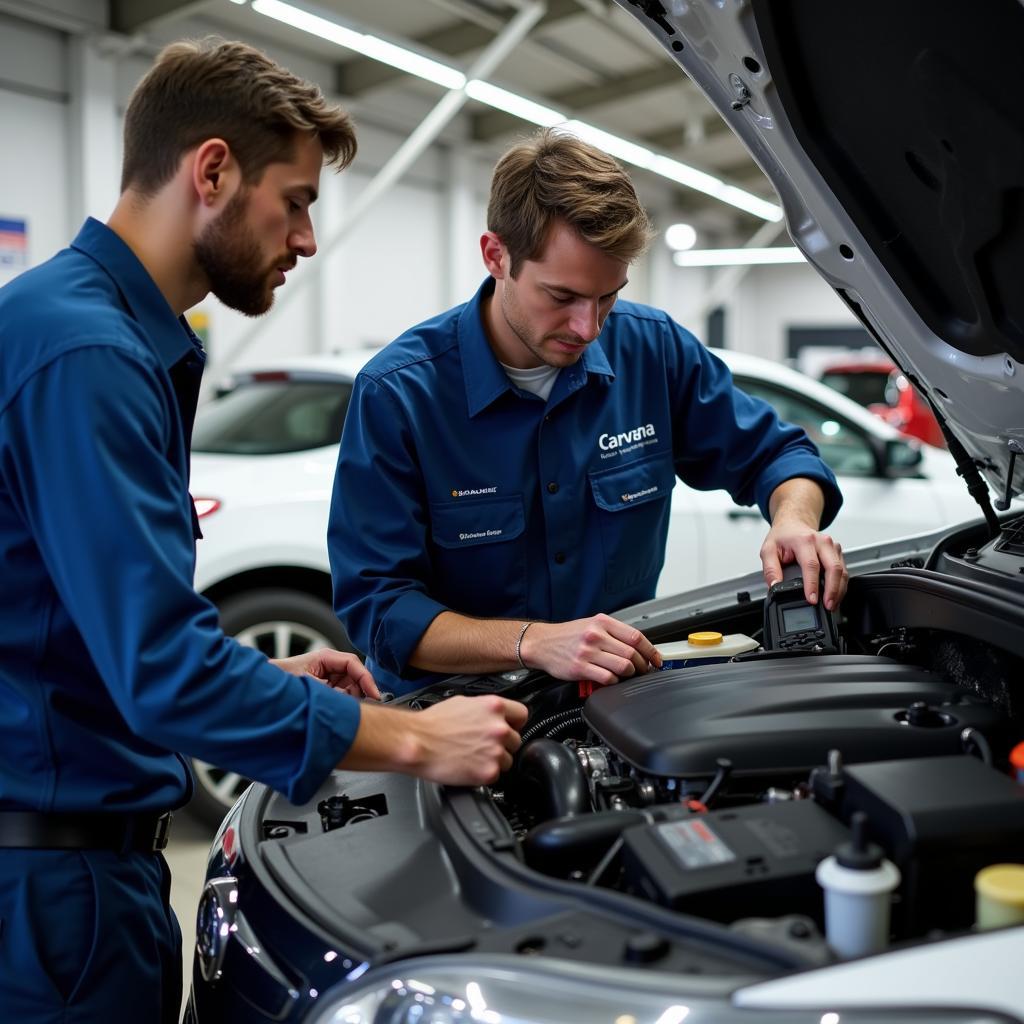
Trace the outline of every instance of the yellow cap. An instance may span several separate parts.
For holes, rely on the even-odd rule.
[[[694,646],[714,646],[723,643],[723,636],[720,632],[707,631],[705,632],[697,632],[689,634],[687,639],[690,644]]]
[[[1024,908],[1024,864],[995,864],[982,869],[975,875],[975,888],[976,892],[1002,904]]]

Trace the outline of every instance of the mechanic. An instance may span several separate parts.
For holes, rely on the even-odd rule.
[[[186,803],[192,780],[179,750],[269,784],[297,803],[310,799],[333,768],[404,771],[437,781],[474,786],[509,767],[527,709],[496,697],[454,699],[419,714],[358,701],[352,694],[378,695],[374,680],[353,655],[326,650],[276,663],[222,635],[214,606],[194,592],[192,579],[198,523],[188,491],[188,447],[205,354],[180,314],[210,293],[249,316],[266,312],[287,270],[316,251],[310,215],[324,160],[344,169],[356,152],[352,122],[319,92],[248,46],[211,40],[167,46],[134,93],[126,113],[122,194],[107,225],[89,219],[70,247],[0,290],[0,826],[0,1021],[177,1021],[181,1002],[181,935],[168,904],[169,876],[163,856],[168,810]]]
[[[757,504],[771,525],[760,553],[767,583],[782,579],[782,565],[795,561],[803,568],[807,600],[816,603],[820,567],[824,572],[824,604],[833,609],[845,593],[847,576],[840,546],[819,529],[833,519],[842,501],[834,477],[802,430],[779,421],[770,406],[737,390],[724,364],[660,310],[617,300],[631,264],[646,248],[652,229],[626,172],[606,154],[563,132],[547,130],[507,151],[495,168],[481,253],[489,276],[471,301],[409,330],[371,360],[357,378],[339,453],[328,536],[337,613],[383,688],[402,694],[444,674],[539,668],[556,678],[604,685],[661,663],[657,652],[640,631],[601,612],[652,598],[664,560],[671,493],[676,475],[693,488],[727,490],[738,504]]]

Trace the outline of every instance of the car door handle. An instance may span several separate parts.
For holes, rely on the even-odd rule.
[[[756,510],[739,508],[732,508],[727,511],[726,515],[730,520],[749,519],[761,519],[760,512]]]

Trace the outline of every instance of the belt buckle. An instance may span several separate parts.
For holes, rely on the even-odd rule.
[[[153,836],[151,848],[152,852],[159,852],[165,849],[168,845],[171,821],[173,816],[171,811],[167,811],[158,818],[156,824],[156,828]]]

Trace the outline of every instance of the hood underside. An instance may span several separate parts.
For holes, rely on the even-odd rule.
[[[1024,441],[1024,292],[1019,280],[1024,261],[1024,119],[1016,93],[1024,31],[1024,10],[1018,0],[990,0],[981,11],[943,0],[858,0],[617,0],[663,42],[669,54],[701,88],[745,144],[778,191],[793,240],[864,325],[933,404],[1001,497],[1013,447]],[[1024,486],[1024,465],[1014,470],[1013,494]]]

